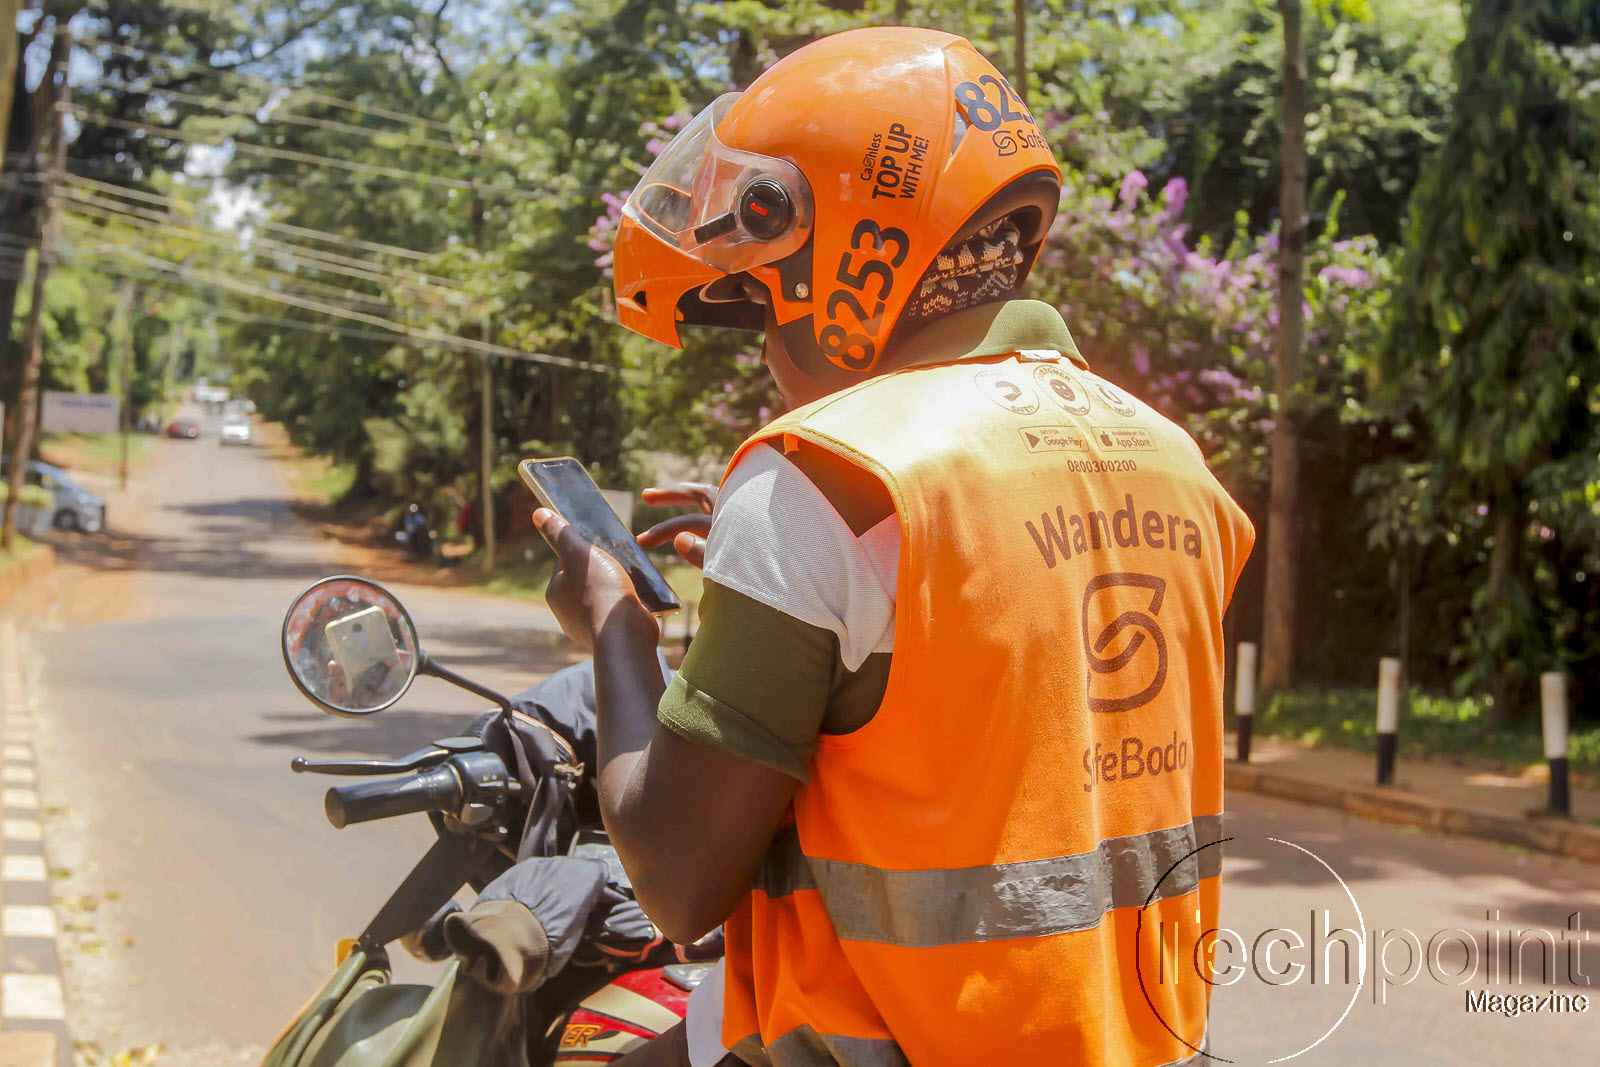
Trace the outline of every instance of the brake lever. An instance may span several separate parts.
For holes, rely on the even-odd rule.
[[[344,776],[366,776],[408,772],[425,768],[441,762],[452,754],[450,750],[432,744],[395,760],[313,760],[303,756],[296,756],[291,761],[290,768],[296,773],[313,773]]]

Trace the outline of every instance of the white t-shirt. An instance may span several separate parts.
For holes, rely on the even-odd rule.
[[[893,651],[895,594],[901,537],[899,518],[892,512],[859,534],[813,481],[775,447],[760,446],[748,449],[726,481],[716,502],[705,558],[705,577],[796,619],[836,634],[844,667],[854,672],[871,653]]]

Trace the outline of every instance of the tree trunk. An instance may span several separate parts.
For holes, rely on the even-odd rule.
[[[1013,36],[1014,40],[1013,87],[1018,96],[1026,100],[1028,77],[1028,68],[1026,38],[1027,24],[1026,0],[1013,0]]]
[[[6,150],[18,62],[18,39],[16,31],[16,21],[20,0],[0,0],[0,169],[2,169],[6,156]]]
[[[71,30],[63,26],[58,26],[46,75],[36,95],[50,98],[51,161],[43,177],[40,208],[40,241],[34,269],[24,365],[17,404],[16,429],[10,460],[8,493],[0,517],[0,547],[14,551],[17,514],[28,461],[32,454],[37,429],[39,397],[38,386],[43,355],[43,326],[45,286],[54,256],[51,246],[55,208],[52,202],[54,186],[65,169],[66,151],[63,112],[70,103],[70,78]],[[55,88],[54,78],[60,78],[59,88]]]
[[[1487,600],[1484,615],[1489,616],[1506,611],[1510,584],[1520,567],[1523,506],[1520,493],[1513,490],[1496,495],[1492,501],[1494,544],[1489,565]],[[1501,645],[1493,649],[1496,659],[1491,670],[1489,687],[1492,703],[1487,718],[1487,725],[1494,729],[1509,723],[1515,681],[1508,649]]]
[[[0,69],[5,73],[0,85],[0,128],[6,135],[0,139],[0,156],[4,157],[6,182],[0,185],[0,236],[12,239],[4,242],[8,249],[20,250],[37,239],[37,216],[31,187],[22,182],[24,172],[35,165],[38,149],[32,116],[33,112],[24,80],[25,71],[20,61],[21,47],[15,29],[16,0],[0,0],[0,16],[10,9],[10,20],[3,23],[5,41],[0,48],[10,48],[10,66],[0,55]],[[21,359],[11,358],[16,349],[12,342],[16,300],[21,287],[24,256],[18,255],[16,271],[0,272],[0,399],[13,400],[19,383]],[[11,418],[12,431],[3,438],[8,451],[15,436],[15,414]]]
[[[1297,384],[1303,343],[1302,302],[1305,246],[1307,161],[1305,148],[1306,74],[1300,0],[1279,0],[1284,36],[1278,297],[1279,325],[1274,377],[1278,408],[1271,440],[1271,471],[1263,623],[1261,690],[1268,694],[1293,685],[1297,604],[1297,550],[1299,457]]]

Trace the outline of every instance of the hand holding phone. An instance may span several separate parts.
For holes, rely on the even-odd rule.
[[[523,460],[518,466],[519,475],[542,505],[559,515],[574,527],[585,541],[607,552],[626,570],[640,601],[651,613],[659,615],[680,609],[681,605],[668,583],[602,496],[582,464],[572,457]]]

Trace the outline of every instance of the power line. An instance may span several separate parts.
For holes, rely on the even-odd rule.
[[[182,226],[152,210],[122,206],[76,190],[65,190],[64,194],[75,210],[89,212],[102,221],[123,222],[143,229],[158,228],[163,232],[222,247],[253,253],[264,251],[270,254],[293,257],[312,270],[336,274],[377,285],[401,288],[424,294],[434,293],[453,303],[462,303],[468,296],[460,290],[424,282],[413,281],[365,266],[358,261],[327,252],[255,235],[247,242],[239,235],[203,228]]]
[[[403,247],[371,241],[285,223],[261,220],[252,222],[251,226],[346,246],[365,251],[421,261],[431,259],[433,254]],[[101,182],[70,173],[65,176],[67,184],[84,186],[108,193],[178,210],[187,215],[194,216],[196,207],[180,199],[109,183]],[[452,282],[419,272],[419,276],[433,281]]]
[[[353,303],[359,303],[378,310],[386,310],[392,306],[390,301],[380,296],[347,288],[319,282],[257,264],[250,264],[248,269],[252,271],[264,282],[284,282],[304,288],[303,295],[313,296],[320,295]],[[104,228],[97,227],[88,219],[75,215],[67,215],[68,220],[82,227],[87,227],[101,237],[109,235]]]
[[[354,173],[373,174],[484,195],[530,198],[541,195],[537,191],[483,185],[472,181],[418,173],[402,168],[340,159],[324,155],[249,143],[234,139],[206,140],[188,135],[177,129],[124,119],[78,105],[68,108],[73,115],[88,124],[140,133],[195,147],[229,148],[240,154],[340,169]]]
[[[433,148],[475,158],[484,156],[481,147],[463,146],[426,137],[416,137],[394,129],[378,129],[333,120],[282,112],[273,107],[268,118],[260,118],[258,113],[269,107],[267,103],[254,107],[225,101],[212,97],[149,85],[141,87],[115,80],[103,83],[106,88],[122,91],[127,94],[176,100],[197,107],[248,118],[259,125],[292,125],[356,135],[374,141],[383,138],[405,137],[404,145]]]
[[[93,43],[125,58],[158,60],[166,64],[173,73],[198,73],[219,78],[231,78],[254,83],[277,92],[286,92],[325,106],[400,122],[424,126],[453,134],[454,130],[449,124],[420,116],[372,105],[361,105],[305,87],[286,85],[280,81],[240,71],[215,69],[206,65],[182,60],[159,53],[130,46],[101,37],[81,38],[83,44]]]
[[[179,263],[138,252],[125,244],[102,242],[94,248],[130,258],[152,268],[266,300],[363,323],[403,334],[414,339],[441,343],[482,353],[606,374],[618,373],[617,368],[543,353],[532,353],[487,342],[413,327],[397,321],[339,306],[257,287],[227,276],[198,271]]]

